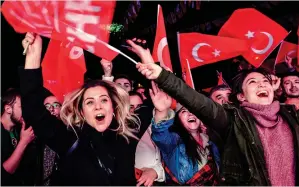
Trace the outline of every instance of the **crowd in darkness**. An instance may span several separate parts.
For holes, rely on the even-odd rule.
[[[207,93],[198,92],[186,85],[184,81],[154,61],[149,51],[145,46],[146,41],[135,39],[126,42],[141,60],[135,67],[149,84],[132,87],[136,81],[125,74],[112,75],[113,64],[104,59],[100,62],[104,73],[101,80],[88,78],[81,87],[66,95],[63,102],[59,101],[56,96],[44,87],[41,65],[42,37],[33,33],[27,33],[22,42],[24,49],[28,45],[24,67],[18,68],[20,88],[10,88],[1,95],[1,185],[80,185],[84,186],[115,185],[137,186],[192,185],[224,185],[295,186],[299,185],[299,76],[296,58],[285,57],[286,71],[278,74],[261,68],[248,67],[240,68],[236,76],[231,81],[231,85],[223,84],[215,86]]]

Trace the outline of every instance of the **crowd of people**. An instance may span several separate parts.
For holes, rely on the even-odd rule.
[[[1,185],[80,185],[84,186],[113,185],[139,186],[188,185],[252,185],[295,186],[299,185],[299,73],[292,67],[283,74],[278,75],[261,68],[241,69],[233,79],[231,85],[218,85],[212,88],[209,94],[203,94],[187,86],[183,80],[177,77],[171,72],[155,63],[149,51],[143,47],[142,43],[135,39],[127,41],[132,51],[138,55],[142,63],[136,65],[137,70],[150,82],[149,87],[139,86],[133,89],[133,82],[128,75],[112,75],[113,64],[102,58],[101,63],[104,73],[101,80],[88,80],[78,89],[66,95],[62,104],[48,89],[44,88],[41,65],[42,40],[40,36],[28,32],[22,42],[24,48],[29,45],[26,55],[25,66],[19,68],[20,89],[10,88],[1,97]]]

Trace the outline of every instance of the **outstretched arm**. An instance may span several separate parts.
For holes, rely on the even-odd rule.
[[[213,101],[202,94],[194,90],[187,85],[180,79],[170,72],[163,69],[159,66],[154,63],[149,51],[144,50],[143,48],[137,45],[131,41],[127,42],[132,46],[133,50],[131,50],[141,57],[142,63],[137,64],[138,71],[142,74],[148,79],[153,80],[157,83],[159,87],[184,106],[192,113],[202,120],[205,124],[210,126],[219,132],[223,132],[223,128],[226,128],[229,123],[227,114],[223,107]]]

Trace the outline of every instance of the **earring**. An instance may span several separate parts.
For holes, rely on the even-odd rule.
[[[115,113],[113,113],[113,117],[115,118]]]

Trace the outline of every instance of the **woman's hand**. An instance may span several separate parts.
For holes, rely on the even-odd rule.
[[[152,81],[151,80],[152,87],[153,88],[149,90],[150,92],[150,96],[154,105],[156,110],[160,112],[167,111],[171,106],[172,102],[172,98],[166,94],[166,93],[159,89],[157,85]]]
[[[151,54],[149,49],[148,48],[146,49],[141,46],[136,44],[137,43],[133,42],[137,40],[135,39],[131,40],[127,40],[127,42],[131,47],[131,49],[130,50],[135,53],[139,56],[142,62],[142,63],[146,64],[147,63],[154,63],[154,61]],[[140,40],[139,38],[137,41]]]
[[[25,50],[27,48],[25,64],[25,69],[36,69],[40,67],[41,61],[42,44],[42,40],[40,36],[33,33],[28,32],[22,42],[22,45]]]
[[[162,71],[162,68],[156,64],[154,63],[149,63],[145,64],[139,63],[136,65],[136,67],[140,73],[146,77],[146,78],[150,80],[154,80],[157,79]]]
[[[102,59],[100,62],[102,66],[104,72],[104,76],[107,77],[111,77],[112,75],[112,73],[113,63],[105,59]]]

